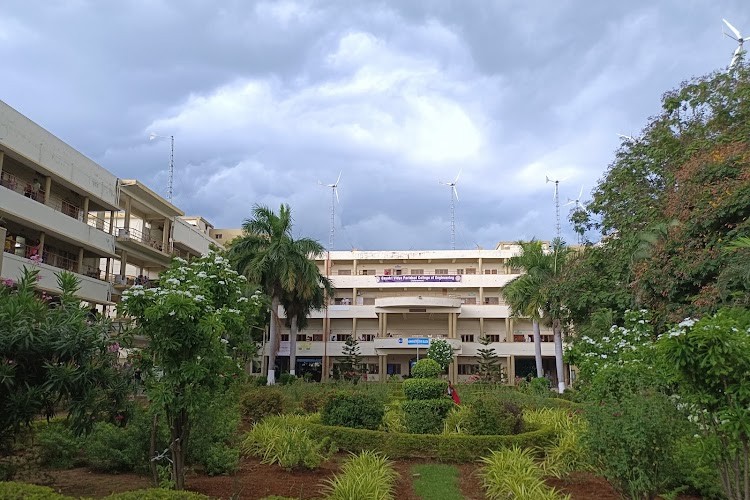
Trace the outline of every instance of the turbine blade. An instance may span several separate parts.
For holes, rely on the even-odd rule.
[[[341,204],[340,203],[340,202],[337,188],[335,187],[334,186],[333,191],[334,191],[337,203]]]
[[[454,186],[452,186],[453,194],[455,195],[457,202],[459,199],[456,187]]]
[[[546,175],[545,177],[546,181],[546,183],[552,182],[550,178]]]
[[[739,31],[731,24],[725,19],[722,19],[723,21],[732,32],[736,35],[737,39],[742,38],[742,37]]]
[[[458,174],[453,182],[454,184],[457,183],[462,172],[462,169],[460,169],[458,173]]]
[[[582,185],[578,196],[576,200],[579,201],[582,197],[583,192],[584,188]]]
[[[573,204],[577,203],[576,202],[576,200],[569,200],[568,202],[563,205],[563,206],[567,206]]]
[[[335,184],[337,186],[340,180],[342,173],[342,172],[341,170],[338,176],[337,180]]]

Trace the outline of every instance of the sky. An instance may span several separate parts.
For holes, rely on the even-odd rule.
[[[687,79],[727,68],[737,43],[722,35],[722,17],[750,34],[750,7],[745,0],[520,1],[501,0],[277,0],[1,0],[0,5],[0,58],[3,62],[0,98],[122,179],[136,178],[166,197],[168,181],[169,140],[149,140],[149,133],[175,137],[174,203],[189,215],[201,215],[219,228],[239,227],[257,203],[276,209],[284,202],[292,207],[295,237],[312,237],[329,246],[332,184],[341,175],[335,207],[334,250],[451,249],[451,187],[439,183],[458,179],[455,206],[455,248],[494,248],[498,241],[555,237],[554,185],[544,178],[558,179],[562,237],[571,244],[577,241],[567,218],[576,198],[584,203],[621,146],[618,134],[636,135],[660,109],[661,95]]]

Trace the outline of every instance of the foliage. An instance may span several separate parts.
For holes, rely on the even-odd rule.
[[[528,381],[524,380],[518,385],[518,389],[523,392],[538,397],[550,397],[550,381],[544,377],[536,377]]]
[[[723,309],[712,316],[707,316],[698,321],[688,319],[673,328],[659,340],[659,346],[665,358],[673,363],[675,378],[683,403],[690,412],[690,419],[697,424],[703,435],[719,440],[720,445],[714,458],[721,475],[724,492],[729,498],[743,498],[743,494],[750,489],[747,466],[750,460],[750,393],[748,382],[750,375],[750,309]]]
[[[478,381],[486,383],[504,382],[505,377],[502,368],[499,364],[500,360],[496,353],[494,348],[489,347],[492,342],[488,336],[482,336],[478,341],[483,347],[476,350],[479,356],[478,361],[479,366],[478,377]]]
[[[242,447],[244,453],[261,457],[262,463],[272,464],[277,463],[282,467],[289,470],[300,468],[315,469],[336,450],[330,447],[327,440],[318,440],[311,438],[308,430],[303,426],[304,420],[298,417],[282,416],[268,418],[262,422],[255,424],[244,440]]]
[[[329,500],[348,500],[352,499],[373,500],[389,500],[394,498],[394,491],[395,481],[398,476],[394,469],[393,464],[384,456],[372,451],[364,451],[357,455],[353,455],[342,465],[340,473],[325,481],[325,498]]]
[[[75,436],[69,427],[64,422],[54,421],[43,427],[37,434],[37,443],[39,447],[39,456],[41,464],[55,468],[67,469],[75,465],[78,460],[81,453],[82,443],[82,439]]]
[[[259,386],[264,386],[268,385],[268,380],[266,376],[257,376],[253,378],[253,381],[254,385]]]
[[[677,439],[682,434],[679,424],[680,416],[673,402],[666,396],[648,384],[643,384],[643,378],[630,377],[632,384],[611,390],[612,378],[604,376],[608,371],[616,375],[624,369],[617,367],[611,367],[600,372],[593,382],[594,387],[600,384],[607,387],[594,391],[601,399],[588,407],[586,411],[588,426],[584,438],[585,445],[591,455],[594,465],[617,490],[633,498],[651,497],[657,493],[667,491],[676,481],[673,457]]]
[[[311,391],[303,394],[300,404],[302,410],[307,413],[317,413],[321,411],[332,394],[332,391]]]
[[[416,362],[412,369],[412,377],[417,379],[432,378],[437,378],[444,371],[439,362],[429,357],[427,358],[423,358]]]
[[[466,423],[469,417],[470,409],[469,405],[455,405],[449,412],[444,422],[443,434],[466,434]]]
[[[384,415],[379,430],[394,433],[401,433],[406,432],[406,427],[404,423],[405,418],[403,410],[400,403],[396,402],[392,402],[386,406]]]
[[[490,456],[481,458],[482,467],[479,473],[484,487],[487,492],[487,498],[491,500],[511,498],[521,500],[548,500],[569,498],[546,486],[543,480],[542,470],[535,464],[532,453],[529,449],[523,449],[515,446],[508,449],[493,451]]]
[[[441,339],[431,339],[427,354],[427,358],[436,361],[443,371],[445,371],[453,360],[454,356],[452,345],[447,340]]]
[[[330,397],[327,401],[321,414],[321,420],[326,425],[332,425],[368,429],[377,429],[381,423],[384,412],[384,403],[379,397],[364,393],[347,393],[341,392]]]
[[[448,382],[444,380],[423,378],[406,379],[403,383],[403,390],[407,399],[414,400],[418,400],[439,399],[447,397]]]
[[[51,417],[62,400],[66,403],[71,427],[76,434],[88,432],[97,420],[111,420],[124,414],[127,408],[127,396],[130,391],[129,380],[120,372],[117,362],[118,347],[106,338],[106,324],[102,322],[87,322],[87,311],[76,296],[80,281],[71,273],[62,271],[57,280],[62,293],[54,307],[49,296],[38,297],[35,290],[39,270],[25,268],[20,280],[12,286],[0,282],[0,448],[24,426],[29,426],[34,418],[41,414]]]
[[[454,465],[440,464],[422,464],[413,466],[411,470],[414,476],[413,484],[413,488],[416,494],[422,499],[445,500],[463,500],[459,485],[458,469]]]
[[[174,491],[158,488],[152,488],[116,493],[103,498],[106,500],[209,500],[207,496],[197,493],[185,491]]]
[[[202,465],[209,476],[234,472],[239,464],[239,451],[237,447],[237,437],[241,418],[239,405],[237,402],[236,391],[232,390],[224,393],[217,394],[212,404],[200,404],[191,413],[191,417],[195,423],[193,435],[190,441],[187,456],[188,462]]]
[[[445,397],[437,399],[413,400],[406,401],[402,403],[402,407],[404,414],[404,422],[407,432],[418,434],[436,434],[441,432],[443,428],[443,423],[448,413],[455,405],[451,399]]]
[[[135,435],[134,429],[124,429],[108,423],[98,423],[85,441],[84,448],[86,460],[94,470],[105,472],[129,471],[134,469],[138,463],[145,461],[140,448],[146,443],[146,436],[139,436]]]
[[[284,373],[280,375],[279,379],[279,383],[282,385],[289,385],[294,384],[297,380],[297,379],[296,375],[289,373]]]
[[[231,355],[231,342],[248,337],[248,326],[257,322],[262,314],[263,303],[258,295],[246,296],[246,279],[231,268],[227,259],[214,252],[189,263],[176,257],[169,268],[160,276],[160,287],[147,289],[136,285],[125,292],[121,304],[121,312],[138,320],[135,332],[145,335],[149,342],[142,360],[158,360],[158,366],[143,365],[149,398],[156,407],[162,409],[169,423],[174,481],[177,489],[184,489],[184,469],[192,425],[191,414],[228,390],[240,373],[241,366]]]
[[[315,439],[329,438],[332,444],[345,451],[356,452],[367,450],[374,450],[393,458],[429,458],[457,462],[472,462],[491,451],[516,445],[523,448],[542,448],[548,446],[555,438],[556,432],[550,428],[530,429],[522,434],[503,436],[476,436],[457,434],[407,434],[329,426],[312,423],[304,424]]]
[[[52,488],[18,482],[0,482],[0,498],[8,500],[71,500],[72,498],[55,492]]]
[[[258,422],[268,416],[282,414],[285,408],[284,399],[282,392],[274,388],[259,387],[247,389],[243,392],[240,401],[240,405],[242,414],[249,422],[254,423]]]
[[[716,466],[715,460],[720,453],[720,441],[714,437],[687,433],[677,440],[674,458],[676,468],[675,473],[680,484],[687,486],[689,490],[704,498],[718,499],[723,498],[721,478],[720,473]]]
[[[360,379],[364,370],[360,348],[358,341],[353,336],[349,336],[342,347],[343,359],[338,363],[340,372],[345,380],[356,384]]]
[[[545,475],[559,478],[563,478],[573,471],[586,470],[589,466],[587,451],[582,441],[586,428],[586,422],[580,415],[569,410],[557,408],[542,408],[534,410],[524,410],[523,415],[524,422],[537,426],[551,427],[558,433],[553,443],[544,448],[545,458],[540,465]]]
[[[476,400],[470,405],[467,417],[464,423],[464,428],[466,433],[474,435],[502,435],[517,434],[523,432],[523,422],[521,410],[519,407],[509,402],[490,397]]]

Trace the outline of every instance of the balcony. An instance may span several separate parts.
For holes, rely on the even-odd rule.
[[[145,262],[156,264],[164,267],[168,266],[171,259],[171,253],[164,250],[162,238],[157,238],[151,237],[151,231],[147,229],[143,231],[132,227],[128,229],[121,227],[116,228],[117,236],[116,240],[119,245],[128,252],[129,257],[131,253],[138,259]]]

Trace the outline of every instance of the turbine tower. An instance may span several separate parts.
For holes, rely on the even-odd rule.
[[[737,28],[736,28],[725,19],[722,19],[725,24],[732,32],[735,35],[733,36],[725,32],[723,32],[726,36],[738,42],[738,45],[736,49],[733,54],[733,56],[729,65],[729,70],[733,69],[737,63],[738,63],[743,52],[743,44],[745,39]]]
[[[562,180],[554,180],[549,178],[549,176],[546,176],[546,183],[554,182],[554,193],[553,198],[555,203],[556,217],[556,227],[555,225],[556,233],[556,238],[559,240],[561,237],[560,211],[559,194],[559,184]]]
[[[171,204],[173,196],[174,165],[174,135],[167,136],[159,135],[153,132],[149,136],[149,140],[152,141],[156,139],[170,139],[171,143],[170,159],[168,173],[167,199]]]
[[[339,202],[338,191],[338,186],[341,176],[341,171],[335,183],[323,185],[319,180],[318,183],[319,185],[331,188],[330,220],[330,224],[329,243],[328,248],[329,252],[333,250],[334,245],[335,225],[335,204]]]
[[[458,194],[456,188],[458,180],[461,174],[461,170],[459,170],[459,173],[453,181],[445,182],[439,181],[440,184],[450,187],[451,191],[450,192],[451,199],[450,203],[450,207],[451,215],[450,213],[451,236],[451,249],[455,251],[455,202],[459,200]]]

